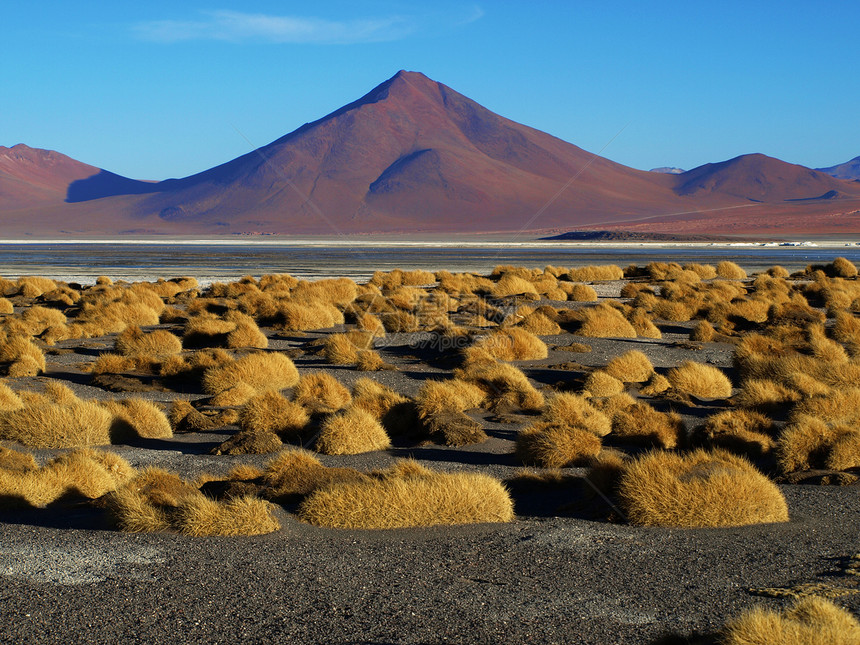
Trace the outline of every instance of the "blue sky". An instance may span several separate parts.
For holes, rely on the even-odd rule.
[[[841,163],[860,154],[859,2],[615,2],[611,1],[424,3],[388,1],[303,3],[223,0],[175,2],[5,2],[0,10],[0,145],[24,144],[54,149],[80,160],[130,177],[150,179],[184,176],[230,160],[354,100],[401,69],[420,71],[503,115],[620,162],[643,170],[668,164],[687,168],[756,151],[813,167]]]

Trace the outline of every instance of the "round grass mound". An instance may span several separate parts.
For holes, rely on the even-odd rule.
[[[437,473],[418,467],[414,473],[373,479],[336,483],[312,492],[300,506],[298,514],[301,520],[314,525],[335,528],[385,529],[477,523],[497,523],[510,521],[514,518],[513,503],[507,491],[499,481],[488,475],[473,472]]]
[[[644,526],[665,526],[693,528],[739,526],[762,523],[784,522],[788,520],[787,504],[779,488],[746,460],[721,450],[710,452],[698,450],[687,454],[682,454],[659,451],[648,453],[626,466],[620,478],[618,493],[621,504],[631,523]]]

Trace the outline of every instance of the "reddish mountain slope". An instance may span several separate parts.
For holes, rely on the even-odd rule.
[[[860,181],[860,155],[844,163],[829,167],[816,169],[822,172],[837,178],[852,181]]]
[[[853,188],[829,175],[801,166],[787,163],[761,154],[748,154],[723,162],[703,165],[679,175],[679,182],[675,190],[680,195],[698,197],[717,194],[762,202],[776,202],[823,197],[834,198]],[[860,193],[856,188],[854,193]]]
[[[68,186],[73,182],[99,173],[99,169],[82,163],[55,151],[31,148],[22,143],[9,148],[0,146],[0,209],[9,209],[60,201],[65,199]]]
[[[25,199],[0,205],[3,233],[38,225],[41,233],[87,234],[125,232],[211,235],[250,232],[317,234],[424,231],[441,233],[558,230],[636,222],[692,222],[691,226],[718,226],[723,213],[764,201],[769,205],[767,225],[772,225],[782,208],[793,212],[799,200],[819,214],[846,211],[851,200],[860,196],[860,186],[760,155],[751,155],[673,175],[639,171],[609,161],[549,135],[501,117],[451,89],[416,72],[400,72],[358,100],[259,149],[197,175],[158,183],[137,182],[80,164],[79,172],[53,173],[52,191],[24,208]],[[30,185],[41,185],[25,172],[6,173]]]

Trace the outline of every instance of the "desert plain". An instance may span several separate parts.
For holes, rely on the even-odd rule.
[[[841,260],[792,273],[778,267],[750,275],[734,263],[522,268],[502,265],[487,275],[395,270],[358,283],[341,279],[307,282],[279,273],[202,286],[191,276],[129,283],[104,276],[88,286],[28,276],[1,281],[0,356],[6,373],[0,391],[0,588],[4,616],[0,640],[12,643],[202,642],[415,643],[742,643],[737,620],[758,606],[776,644],[782,629],[829,635],[827,642],[857,642],[860,581],[860,430],[860,283],[853,263]]]

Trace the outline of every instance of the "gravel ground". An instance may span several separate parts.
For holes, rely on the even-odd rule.
[[[782,486],[793,519],[785,524],[713,530],[649,529],[605,521],[610,509],[590,514],[556,508],[577,499],[542,499],[539,493],[516,497],[518,518],[510,524],[381,531],[326,530],[300,524],[288,510],[278,509],[282,529],[270,535],[246,538],[194,538],[168,534],[126,535],[106,528],[101,512],[88,507],[6,513],[0,518],[0,598],[4,619],[0,627],[0,643],[112,643],[116,642],[309,643],[651,643],[663,634],[712,634],[730,617],[755,604],[781,608],[787,599],[755,596],[749,589],[821,582],[855,589],[857,580],[840,572],[846,558],[860,552],[860,498],[857,487]],[[553,349],[546,360],[518,363],[538,386],[573,385],[594,367],[630,349],[644,350],[660,372],[691,358],[723,367],[731,375],[731,346],[717,343],[690,346],[684,324],[666,326],[661,340],[544,337],[550,347],[585,341],[593,350],[585,354]],[[410,455],[438,470],[477,469],[508,479],[520,469],[511,452],[517,429],[529,420],[503,424],[489,414],[475,415],[491,437],[486,443],[469,447],[411,446],[351,457],[322,457],[323,463],[369,469],[383,466]],[[135,466],[160,465],[191,479],[204,472],[223,473],[237,463],[265,464],[267,456],[209,456],[208,451],[236,431],[236,427],[137,446],[111,446]],[[40,389],[48,379],[62,379],[82,397],[138,396],[164,402],[177,398],[200,398],[202,394],[163,392],[112,394],[91,386],[79,366],[111,348],[110,338],[57,345],[78,348],[77,352],[51,354],[45,377],[15,380],[15,388]],[[373,378],[413,396],[424,380],[449,373],[443,362],[427,357],[407,339],[394,337],[379,350],[398,370],[373,373]],[[294,360],[302,373],[324,368],[348,386],[365,374],[327,364],[307,354]],[[704,403],[680,410],[689,428],[721,405]],[[290,350],[324,333],[272,338],[272,349]],[[860,594],[842,596],[837,602],[860,613]],[[620,285],[602,285],[601,297],[615,297]],[[51,451],[33,451],[43,460]]]

